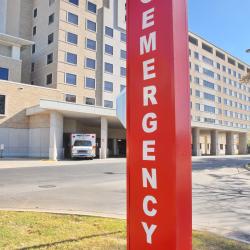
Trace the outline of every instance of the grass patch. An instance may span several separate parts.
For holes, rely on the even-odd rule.
[[[30,250],[40,249],[61,250],[73,250],[77,249],[92,250],[126,250],[126,222],[121,220],[83,216],[50,214],[44,213],[22,212],[8,212],[0,211],[0,249],[9,250],[9,249]],[[249,245],[244,244],[230,240],[208,233],[195,231],[193,234],[193,250],[250,250]]]

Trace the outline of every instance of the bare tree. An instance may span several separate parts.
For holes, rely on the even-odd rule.
[[[248,72],[247,75],[243,76],[241,80],[242,83],[249,83],[250,85],[250,72]]]

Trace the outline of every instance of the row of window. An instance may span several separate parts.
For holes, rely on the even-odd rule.
[[[248,115],[240,113],[227,110],[223,110],[210,105],[204,105],[199,103],[195,103],[195,110],[218,115],[222,115],[223,114],[225,116],[237,119],[248,121],[250,120],[250,115]],[[192,105],[192,101],[191,104],[191,108],[193,108]]]
[[[72,103],[76,103],[76,95],[69,94],[65,94],[64,96],[64,100],[67,102]],[[89,105],[93,105],[91,106],[95,105],[95,98],[87,97],[85,97],[84,100],[84,104]],[[108,100],[104,100],[104,103],[103,104],[105,108],[113,108],[113,101]]]
[[[79,20],[78,15],[74,14],[70,12],[67,12],[67,22],[71,23],[72,24],[77,25],[79,24]],[[87,19],[86,22],[86,26],[87,30],[94,32],[98,31],[97,30],[97,26],[95,22]],[[105,26],[104,30],[104,34],[109,37],[113,38],[114,36],[114,31],[111,27]],[[126,42],[127,38],[126,39],[126,34],[123,32],[121,32],[120,35],[120,41],[125,42]]]
[[[230,75],[235,77],[236,78],[241,79],[242,76],[239,72],[238,75],[236,71],[226,67],[226,66],[219,64],[221,63],[216,63],[211,59],[205,56],[200,56],[198,52],[194,52],[194,58],[198,60],[200,60],[200,59],[205,63],[213,67],[215,67],[219,70],[221,70],[226,73],[226,72]],[[191,57],[191,50],[189,50],[190,55]],[[190,65],[191,67],[191,63],[190,61]]]
[[[224,121],[216,119],[204,117],[196,116],[194,118],[192,117],[191,116],[192,120],[192,121],[201,122],[212,124],[218,125],[222,125],[230,127],[240,128],[245,129],[249,129],[250,127],[250,125],[243,124],[239,123],[236,123],[228,121]]]
[[[246,69],[244,65],[239,62],[237,64],[236,62],[233,58],[227,57],[227,62],[234,66],[236,66],[243,71],[246,71]],[[202,49],[209,53],[214,54],[214,48],[203,42],[202,43]],[[224,61],[226,61],[226,55],[223,53],[217,50],[216,51],[215,53],[216,57],[217,57]],[[199,40],[192,36],[189,36],[189,42],[196,46],[200,45],[199,44]]]
[[[196,84],[202,85],[203,82],[203,86],[217,91],[220,92],[222,91],[222,90],[221,86],[212,82],[205,80],[202,81],[199,77],[194,77],[193,79],[191,75],[190,78],[190,82],[194,82]],[[223,92],[228,95],[231,96],[233,96],[240,99],[244,101],[249,101],[250,99],[250,97],[246,95],[236,91],[234,91],[228,88],[224,87],[223,86]],[[244,85],[240,84],[236,85],[239,86],[239,89],[250,92],[250,88],[248,86],[248,88]]]

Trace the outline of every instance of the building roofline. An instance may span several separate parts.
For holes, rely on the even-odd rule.
[[[195,36],[199,38],[213,46],[219,50],[225,53],[231,57],[235,59],[240,62],[246,66],[248,67],[246,68],[250,68],[250,64],[247,63],[237,57],[233,55],[229,52],[219,47],[213,43],[209,41],[201,36],[191,31],[189,31],[190,34]]]

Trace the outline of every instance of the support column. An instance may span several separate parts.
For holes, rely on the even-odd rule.
[[[211,133],[211,155],[219,155],[220,150],[219,149],[219,132],[216,130],[212,130]]]
[[[200,129],[198,128],[193,128],[192,131],[192,137],[193,151],[193,155],[195,156],[199,156],[201,155],[200,144]]]
[[[233,155],[235,154],[234,143],[234,136],[233,132],[227,132],[226,135],[226,155]]]
[[[63,157],[63,115],[57,112],[51,112],[50,117],[50,140],[49,157],[51,160],[55,160],[62,159]]]
[[[113,139],[113,149],[114,151],[113,152],[114,156],[118,156],[119,155],[119,151],[118,146],[117,139]]]
[[[102,159],[106,159],[107,157],[107,152],[108,136],[108,122],[106,118],[104,117],[102,117],[101,120],[101,147],[100,158]]]
[[[247,154],[247,133],[240,133],[239,136],[239,154],[243,154],[241,155]]]

